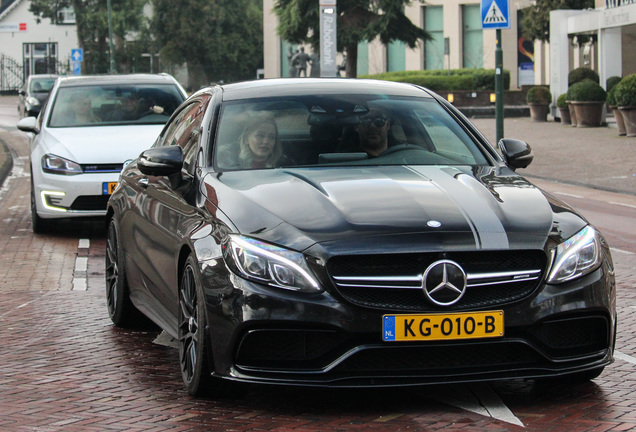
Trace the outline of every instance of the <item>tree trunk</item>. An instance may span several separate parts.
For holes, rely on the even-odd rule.
[[[350,45],[345,47],[346,55],[345,76],[349,78],[357,78],[357,67],[358,49],[357,45]]]

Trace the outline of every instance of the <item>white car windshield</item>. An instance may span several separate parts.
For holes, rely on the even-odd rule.
[[[172,85],[142,84],[144,85],[117,85],[60,87],[56,94],[48,124],[49,127],[103,126],[108,125],[136,124],[165,124],[172,113],[184,99],[176,86]]]
[[[360,95],[347,94],[241,100],[225,102],[221,111],[215,146],[215,165],[221,171],[300,166],[356,165],[488,165],[483,151],[461,125],[433,98],[394,97],[374,94]]]

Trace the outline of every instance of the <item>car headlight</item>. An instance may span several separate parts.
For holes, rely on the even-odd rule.
[[[40,104],[39,100],[36,98],[31,96],[26,99],[26,101],[31,107],[39,106]]]
[[[42,157],[42,168],[44,172],[53,174],[66,175],[74,175],[84,173],[80,165],[74,162],[64,158],[51,154],[47,154]]]
[[[304,257],[301,253],[249,238],[237,235],[230,235],[224,246],[224,257],[229,266],[241,277],[270,285],[275,287],[302,292],[318,292],[323,291],[305,262]]]
[[[598,268],[602,261],[600,235],[592,226],[587,226],[576,234],[564,242],[558,245],[551,269],[548,277],[547,282],[551,284],[556,284],[563,283],[590,273]]]

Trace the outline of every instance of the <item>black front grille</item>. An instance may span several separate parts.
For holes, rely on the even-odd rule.
[[[335,354],[344,352],[341,346],[345,339],[343,335],[334,331],[306,330],[263,329],[249,332],[242,338],[237,355],[237,363],[244,367],[260,367],[281,368],[285,367],[297,369],[320,368],[326,363],[333,361]]]
[[[327,268],[337,290],[347,301],[360,306],[384,310],[415,311],[459,310],[499,306],[520,300],[530,295],[539,285],[546,267],[546,257],[544,251],[536,250],[508,251],[484,251],[441,253],[340,256],[332,258],[329,262]],[[454,305],[441,307],[428,302],[421,286],[421,281],[416,281],[432,263],[442,259],[451,260],[459,264],[469,276],[468,287],[460,301]],[[384,278],[388,279],[402,277],[415,279],[409,283],[397,281],[389,287],[380,285],[374,287],[362,282],[370,278]],[[511,277],[503,282],[497,277],[480,279],[483,275],[494,274],[510,274],[527,272],[533,277],[518,279]]]
[[[610,344],[610,323],[604,316],[595,316],[591,317],[580,317],[546,321],[529,328],[529,339],[541,346],[544,351],[555,357],[567,357],[586,354],[607,348]]]
[[[119,173],[123,168],[123,164],[119,163],[120,164],[85,164],[81,165],[82,169],[84,173]]]
[[[71,210],[82,211],[87,211],[106,210],[108,200],[111,195],[98,195],[94,196],[80,196],[75,199],[70,208]]]
[[[535,366],[547,361],[526,343],[508,341],[504,343],[497,342],[481,344],[444,345],[422,346],[405,346],[369,348],[356,353],[340,364],[337,368],[338,372],[398,372],[425,372],[432,375],[458,373],[472,373],[487,369],[497,368],[503,366],[510,368],[526,366]]]

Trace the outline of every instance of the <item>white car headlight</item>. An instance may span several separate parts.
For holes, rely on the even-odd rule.
[[[69,175],[74,175],[84,173],[80,165],[74,162],[64,158],[51,154],[45,154],[42,158],[42,168],[44,172],[52,174]]]
[[[276,287],[295,291],[308,292],[318,292],[323,291],[309,269],[302,254],[298,252],[293,251],[253,239],[237,235],[230,235],[228,240],[224,247],[224,257],[232,269],[244,278],[260,282]]]
[[[34,97],[31,96],[26,99],[26,102],[33,107],[41,105],[38,99]]]
[[[564,242],[558,245],[551,269],[547,281],[550,284],[556,284],[563,283],[590,273],[595,270],[600,266],[602,258],[600,236],[598,232],[589,225]]]

